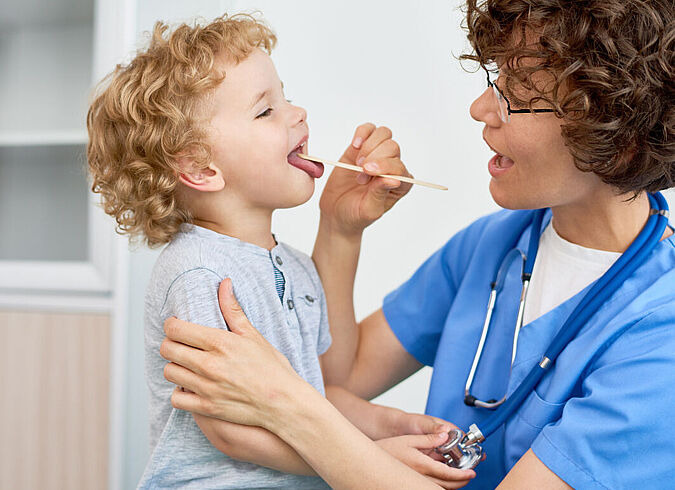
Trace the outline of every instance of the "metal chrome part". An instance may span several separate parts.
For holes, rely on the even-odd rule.
[[[465,435],[461,443],[465,446],[471,446],[484,441],[485,439],[484,435],[475,423],[470,425],[469,430]]]
[[[670,214],[670,213],[668,209],[657,209],[651,208],[650,211],[650,216],[653,215],[658,214],[664,216],[665,218],[669,218]]]
[[[497,276],[491,286],[491,290],[488,302],[487,310],[480,337],[465,385],[465,392],[464,403],[469,406],[479,407],[494,410],[506,401],[506,394],[500,399],[481,400],[471,394],[471,390],[489,330],[492,317],[498,295],[502,288],[508,271],[515,259],[520,259],[522,263],[522,286],[517,318],[513,338],[511,360],[511,366],[516,358],[519,333],[523,323],[526,300],[528,292],[531,274],[526,272],[527,258],[525,254],[518,249],[512,249],[504,258],[497,272]]]
[[[482,458],[482,447],[475,443],[468,445],[464,443],[466,436],[460,429],[454,429],[448,432],[448,439],[446,443],[434,449],[436,452],[442,455],[447,465],[455,468],[464,469],[471,469],[475,468]]]

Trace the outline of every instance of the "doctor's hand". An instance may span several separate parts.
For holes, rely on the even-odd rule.
[[[450,489],[460,488],[466,485],[475,475],[474,470],[462,470],[450,467],[434,458],[434,448],[446,442],[448,436],[447,432],[419,435],[407,435],[378,440],[376,443],[389,454],[443,488]]]
[[[377,127],[373,124],[367,123],[359,126],[356,130],[352,141],[343,154],[340,161],[364,167],[365,174],[339,168],[333,169],[322,194],[320,201],[321,217],[323,222],[339,233],[349,236],[360,235],[366,227],[379,218],[410,190],[411,184],[375,176],[383,174],[401,175],[411,177],[400,158],[400,147],[392,138],[392,131],[386,127]]]
[[[176,408],[240,424],[258,426],[270,429],[267,425],[271,421],[283,419],[283,414],[277,412],[280,401],[294,398],[309,386],[295,371],[286,358],[268,342],[249,322],[234,296],[231,280],[226,278],[219,287],[219,300],[222,313],[230,331],[197,325],[174,318],[167,319],[164,325],[166,336],[160,347],[160,354],[170,362],[165,366],[164,377],[181,388],[175,388],[171,399],[172,405]]]
[[[387,423],[388,433],[387,437],[406,435],[441,433],[446,433],[453,429],[457,428],[455,425],[442,419],[428,415],[410,413],[399,410],[392,410],[391,416],[389,415]]]

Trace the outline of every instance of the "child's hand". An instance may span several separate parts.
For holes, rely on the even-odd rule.
[[[377,127],[369,122],[357,128],[352,142],[345,151],[340,161],[361,166],[365,169],[365,175],[339,168],[333,170],[327,182],[320,201],[322,219],[327,219],[332,229],[347,235],[359,235],[366,227],[379,218],[410,190],[411,184],[374,176],[382,174],[402,175],[411,177],[400,158],[400,149],[397,143],[393,140],[391,131],[385,127]]]
[[[466,485],[475,475],[474,470],[463,470],[449,467],[444,463],[434,459],[430,456],[434,453],[434,448],[446,442],[447,438],[447,432],[435,434],[409,435],[389,438],[376,441],[379,446],[397,459],[443,488],[450,489],[460,488]]]

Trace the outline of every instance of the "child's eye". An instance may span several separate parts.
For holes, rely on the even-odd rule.
[[[286,99],[286,101],[290,104],[292,104],[292,100],[290,99]]]
[[[273,109],[271,108],[267,108],[267,109],[258,115],[257,114],[256,119],[261,118],[268,117],[271,113]]]

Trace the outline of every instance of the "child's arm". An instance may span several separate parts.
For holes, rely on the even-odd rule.
[[[283,472],[304,475],[316,475],[315,471],[299,456],[295,450],[278,437],[265,429],[258,427],[235,424],[218,419],[200,415],[193,414],[195,421],[207,438],[215,448],[234,459],[253,463]]]
[[[346,385],[355,360],[359,344],[359,329],[354,315],[353,289],[363,230],[387,211],[410,189],[410,185],[389,179],[379,178],[371,179],[360,174],[337,168],[332,171],[320,200],[321,219],[312,257],[320,276],[327,299],[330,330],[333,341],[331,347],[321,358],[323,373],[326,384]],[[360,164],[377,163],[382,173],[409,175],[400,159],[400,148],[391,138],[391,132],[388,128],[365,124],[357,128],[353,141],[342,156],[341,161]],[[369,174],[373,174],[368,167],[364,167]]]

